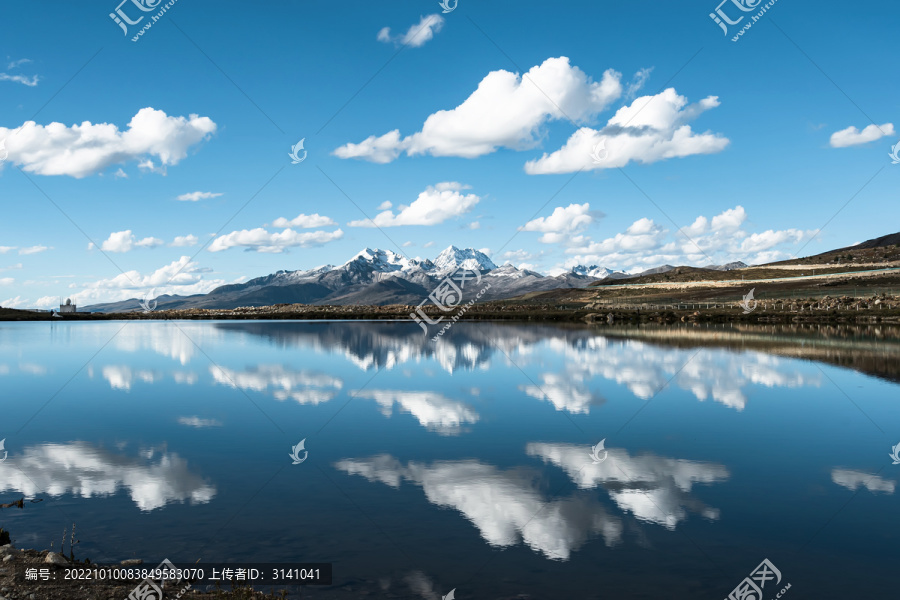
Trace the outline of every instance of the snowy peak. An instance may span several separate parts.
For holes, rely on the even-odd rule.
[[[605,267],[601,267],[596,265],[587,266],[583,265],[577,265],[571,269],[571,273],[576,276],[597,278],[598,279],[603,279],[614,273],[614,271]]]
[[[440,253],[441,254],[433,261],[434,268],[437,273],[443,274],[451,272],[460,268],[472,270],[478,270],[482,272],[491,271],[497,268],[488,256],[478,250],[470,248],[460,249],[452,245]]]
[[[366,248],[358,253],[342,267],[376,272],[389,273],[400,271],[408,271],[420,266],[420,261],[413,259],[408,259],[389,250],[385,250]]]

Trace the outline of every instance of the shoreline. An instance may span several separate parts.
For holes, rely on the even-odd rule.
[[[800,298],[768,299],[758,302],[748,311],[737,303],[705,302],[659,303],[634,301],[626,303],[608,301],[559,303],[533,302],[527,303],[491,302],[472,305],[458,321],[511,321],[553,323],[643,323],[671,324],[687,322],[706,323],[732,322],[754,324],[791,323],[866,324],[877,323],[900,325],[900,298],[892,296],[872,297],[866,298]],[[39,322],[209,320],[304,320],[341,321],[358,320],[381,321],[412,321],[410,315],[418,307],[409,305],[363,306],[327,306],[292,304],[226,309],[173,309],[144,312],[110,313],[69,313],[62,316],[53,316],[47,312],[6,309],[0,309],[0,321],[32,321]],[[448,318],[451,314],[432,309],[423,311],[430,319]]]

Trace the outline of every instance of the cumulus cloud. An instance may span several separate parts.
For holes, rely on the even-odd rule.
[[[791,228],[783,230],[768,230],[758,233],[749,233],[744,227],[747,216],[745,209],[739,205],[710,218],[700,215],[691,224],[673,232],[648,218],[638,219],[625,230],[601,241],[595,241],[587,236],[574,236],[568,239],[566,252],[574,257],[565,263],[566,269],[581,264],[596,264],[616,269],[628,269],[634,272],[664,264],[680,265],[687,264],[696,265],[721,264],[740,260],[749,264],[757,264],[788,258],[790,254],[778,248],[811,239],[817,231]]]
[[[699,154],[719,153],[729,144],[729,140],[720,134],[708,132],[696,134],[687,123],[695,119],[702,113],[721,104],[716,96],[710,96],[697,103],[689,105],[686,97],[677,94],[674,88],[669,88],[655,95],[637,98],[630,105],[620,108],[603,129],[597,130],[584,126],[572,135],[564,146],[556,151],[526,163],[525,169],[528,174],[551,174],[622,167],[633,161],[647,164],[662,160]],[[607,151],[604,161],[596,162],[592,157],[593,149],[599,145]]]
[[[386,210],[376,215],[374,219],[353,221],[347,224],[353,227],[391,227],[405,225],[436,225],[454,217],[458,217],[470,211],[480,200],[479,196],[471,193],[463,195],[462,191],[470,187],[457,182],[442,182],[434,186],[430,186],[424,191],[409,205],[400,205],[396,214],[391,210]]]
[[[10,136],[13,130],[0,127],[0,139],[5,138],[9,161],[19,165],[26,171],[42,175],[65,175],[81,178],[98,173],[113,165],[133,161],[142,161],[139,165],[157,171],[164,171],[165,167],[174,165],[186,157],[190,148],[215,133],[217,126],[211,119],[193,114],[188,117],[168,116],[165,112],[148,107],[138,111],[128,124],[128,128],[122,131],[114,124],[85,122],[67,127],[63,123],[54,122],[44,126],[31,121],[25,122],[14,136]],[[159,163],[158,167],[150,157],[154,157]]]
[[[380,163],[392,162],[404,151],[408,155],[429,154],[436,156],[454,156],[472,158],[491,153],[502,147],[517,150],[532,148],[540,142],[542,126],[553,120],[572,119],[577,122],[588,120],[607,107],[622,94],[621,74],[611,69],[606,71],[599,82],[594,81],[578,68],[570,65],[568,57],[549,58],[523,75],[503,70],[491,71],[479,84],[476,90],[460,105],[454,109],[438,111],[427,118],[421,131],[403,138],[397,129],[378,137],[372,136],[358,144],[347,144],[335,150],[334,154],[341,158],[358,158]]]
[[[204,280],[202,275],[210,270],[200,267],[196,262],[192,262],[188,256],[183,257],[146,275],[134,270],[128,271],[108,279],[102,279],[82,285],[72,284],[72,288],[83,287],[81,291],[71,295],[74,303],[81,305],[99,302],[110,302],[134,298],[154,288],[156,296],[177,294],[186,295],[206,293],[217,287],[228,283],[222,279]],[[48,306],[52,306],[55,297],[51,297]]]
[[[411,25],[407,32],[401,35],[392,36],[389,27],[385,27],[380,30],[377,35],[377,40],[381,42],[413,47],[420,47],[435,37],[435,34],[440,32],[445,22],[444,18],[438,14],[430,14],[432,15],[422,16],[419,23]]]
[[[138,240],[130,229],[112,233],[101,245],[101,250],[107,252],[122,253],[130,251],[136,247],[140,247],[153,248],[164,244],[163,240],[153,237],[148,237]],[[93,244],[89,244],[89,249],[93,248]]]
[[[561,243],[574,234],[581,231],[594,222],[594,216],[590,211],[589,203],[582,204],[571,204],[566,207],[556,207],[550,217],[540,217],[526,223],[520,230],[540,232],[544,234],[537,239],[541,243]]]
[[[890,135],[895,135],[894,127],[892,123],[886,123],[881,125],[872,124],[866,127],[861,132],[856,126],[851,126],[832,134],[830,138],[830,143],[831,147],[838,148],[859,145],[868,143]]]
[[[176,236],[171,245],[173,247],[185,247],[192,246],[196,245],[199,241],[198,237],[191,234],[184,236]]]
[[[251,230],[234,231],[216,238],[209,247],[209,252],[219,252],[234,247],[243,247],[250,251],[254,251],[262,253],[281,253],[292,247],[299,247],[304,248],[320,246],[342,238],[344,234],[342,230],[338,229],[332,232],[324,231],[305,232],[301,233],[288,228],[280,232],[270,232],[263,228],[256,228]]]
[[[285,218],[279,218],[274,221],[272,225],[279,228],[288,228],[292,227],[307,228],[313,228],[336,225],[337,223],[331,218],[316,213],[311,215],[300,214],[293,219],[289,220]]]
[[[199,200],[215,198],[223,195],[222,193],[204,192],[200,191],[194,191],[196,192],[187,193],[177,196],[177,200],[182,201],[198,202]]]
[[[5,278],[0,278],[0,285],[12,285],[15,281],[15,279],[10,277],[3,277]]]

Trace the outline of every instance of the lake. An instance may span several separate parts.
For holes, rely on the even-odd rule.
[[[382,597],[439,599],[455,588],[455,598],[725,598],[749,576],[769,600],[789,584],[785,598],[879,598],[894,595],[900,528],[899,468],[889,456],[900,441],[900,342],[895,332],[878,328],[717,327],[629,328],[459,322],[435,343],[408,322],[141,322],[0,323],[0,432],[8,456],[0,465],[0,503],[26,498],[25,509],[0,510],[0,521],[20,547],[59,548],[64,529],[76,524],[76,557],[104,563],[138,556],[148,562],[333,562],[335,586],[303,588],[304,598]]]

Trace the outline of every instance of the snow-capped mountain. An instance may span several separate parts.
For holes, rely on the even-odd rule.
[[[584,287],[597,280],[608,270],[597,267],[575,268],[572,272],[553,277],[507,264],[498,267],[485,253],[475,249],[450,246],[439,254],[435,260],[412,258],[387,250],[365,248],[340,266],[328,265],[306,270],[282,271],[242,283],[222,286],[206,294],[191,296],[163,296],[158,299],[158,309],[193,308],[235,308],[241,306],[263,306],[284,303],[327,305],[371,305],[404,304],[417,305],[425,299],[443,279],[460,269],[480,271],[482,283],[469,279],[469,285],[491,286],[481,300],[493,300],[514,297],[525,293],[568,287]],[[121,302],[86,307],[93,312],[111,312],[139,309],[138,299]]]
[[[595,265],[588,266],[582,265],[577,265],[571,269],[571,273],[578,276],[587,277],[592,277],[598,279],[604,279],[615,274],[626,275],[625,271],[616,271],[603,267]]]
[[[460,249],[452,245],[440,253],[433,263],[435,273],[443,275],[451,273],[460,268],[471,270],[478,270],[482,272],[492,271],[497,269],[497,265],[491,261],[489,257],[480,251],[471,248]]]

